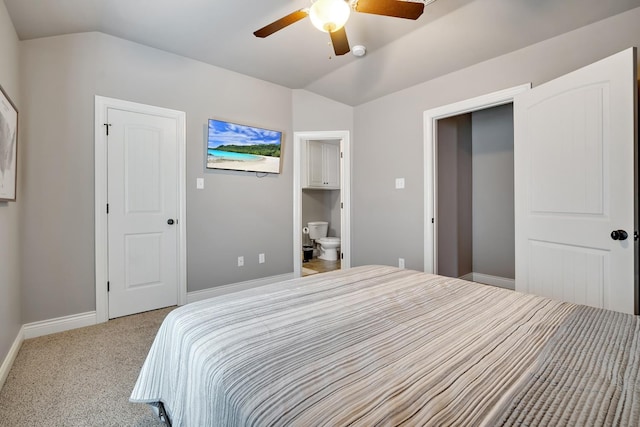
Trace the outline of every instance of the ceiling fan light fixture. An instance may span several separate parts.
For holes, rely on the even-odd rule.
[[[309,10],[309,16],[312,23],[315,27],[324,32],[332,32],[338,30],[344,26],[349,17],[351,9],[348,3],[343,0],[316,0],[311,6]]]

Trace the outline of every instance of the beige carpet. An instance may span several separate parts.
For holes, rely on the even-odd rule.
[[[173,308],[168,308],[117,319],[98,325],[28,340],[23,343],[5,384],[0,393],[0,427],[74,426],[163,426],[147,405],[130,403],[128,399],[140,369],[159,326],[164,318]]]

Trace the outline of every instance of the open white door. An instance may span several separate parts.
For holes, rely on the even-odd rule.
[[[634,314],[636,309],[635,254],[635,201],[636,91],[636,49],[632,48],[518,95],[514,98],[514,117],[516,272],[516,290],[581,304]],[[624,230],[629,237],[622,241],[620,233],[612,235],[617,230]]]

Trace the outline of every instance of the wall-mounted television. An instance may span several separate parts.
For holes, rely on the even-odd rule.
[[[281,156],[282,132],[213,119],[208,119],[207,153],[206,168],[271,173],[279,174],[281,170]]]

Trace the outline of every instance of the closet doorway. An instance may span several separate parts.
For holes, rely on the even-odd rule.
[[[456,277],[515,290],[514,225],[513,134],[513,96],[530,88],[530,84],[513,88],[425,112],[425,135],[432,138],[426,138],[425,151],[425,214],[425,271],[452,277]]]
[[[637,131],[637,57],[635,48],[630,48],[514,95],[498,97],[492,104],[485,102],[469,107],[473,100],[456,105],[425,111],[425,271],[437,271],[438,267],[438,218],[437,153],[437,128],[441,119],[492,106],[513,102],[514,132],[515,289],[519,291],[564,301],[633,314],[639,313],[637,257],[638,252]]]
[[[437,125],[436,160],[437,223],[433,226],[437,227],[437,273],[444,276],[458,277],[486,284],[515,289],[514,173],[513,138],[513,103],[489,108],[439,120]]]

